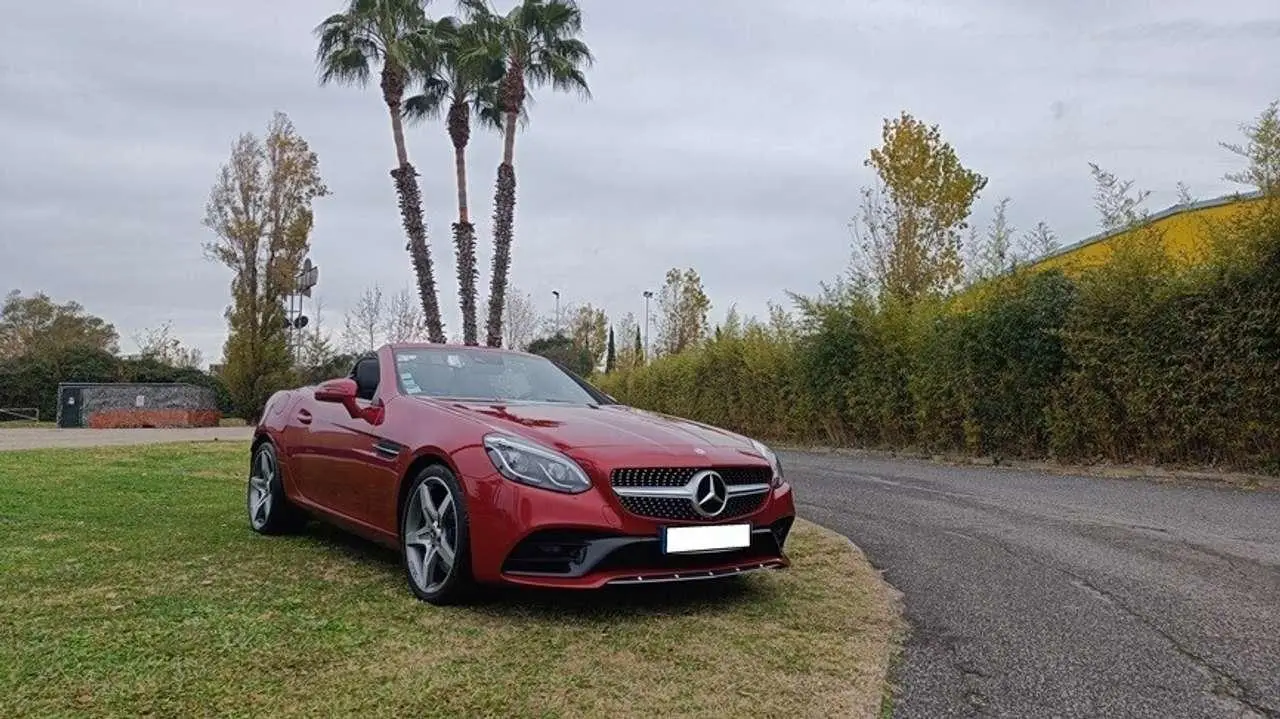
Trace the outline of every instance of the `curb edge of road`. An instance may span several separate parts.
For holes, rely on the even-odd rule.
[[[879,592],[884,598],[892,615],[890,620],[892,624],[888,638],[888,648],[878,669],[880,677],[881,695],[874,717],[882,718],[891,717],[900,691],[895,679],[904,655],[906,643],[910,633],[910,626],[905,614],[905,594],[888,580],[883,569],[875,565],[861,547],[846,536],[816,521],[801,517],[805,521],[817,527],[822,531],[847,543],[857,563],[864,564],[876,578]]]

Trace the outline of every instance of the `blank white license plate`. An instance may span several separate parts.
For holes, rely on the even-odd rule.
[[[734,524],[728,525],[673,527],[663,528],[663,548],[666,553],[685,553],[734,549],[750,547],[751,524]]]

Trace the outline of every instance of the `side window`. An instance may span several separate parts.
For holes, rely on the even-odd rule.
[[[353,369],[353,377],[357,385],[357,397],[366,400],[372,400],[379,384],[379,365],[377,357],[366,357],[358,361]]]

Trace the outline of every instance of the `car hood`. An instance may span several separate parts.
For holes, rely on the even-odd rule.
[[[750,440],[739,435],[700,423],[620,405],[590,405],[542,403],[445,402],[451,410],[480,422],[495,430],[520,435],[562,451],[610,447],[648,448],[680,451],[713,449],[754,452]]]

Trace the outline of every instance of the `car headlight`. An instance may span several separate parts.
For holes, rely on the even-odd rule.
[[[755,440],[751,440],[753,447],[769,462],[772,472],[771,486],[777,488],[783,483],[783,473],[781,461],[775,453],[762,443]]]
[[[498,471],[507,479],[528,485],[564,493],[580,493],[590,489],[591,483],[585,472],[570,458],[556,451],[530,441],[506,435],[491,434],[484,437],[483,444],[490,459]]]

